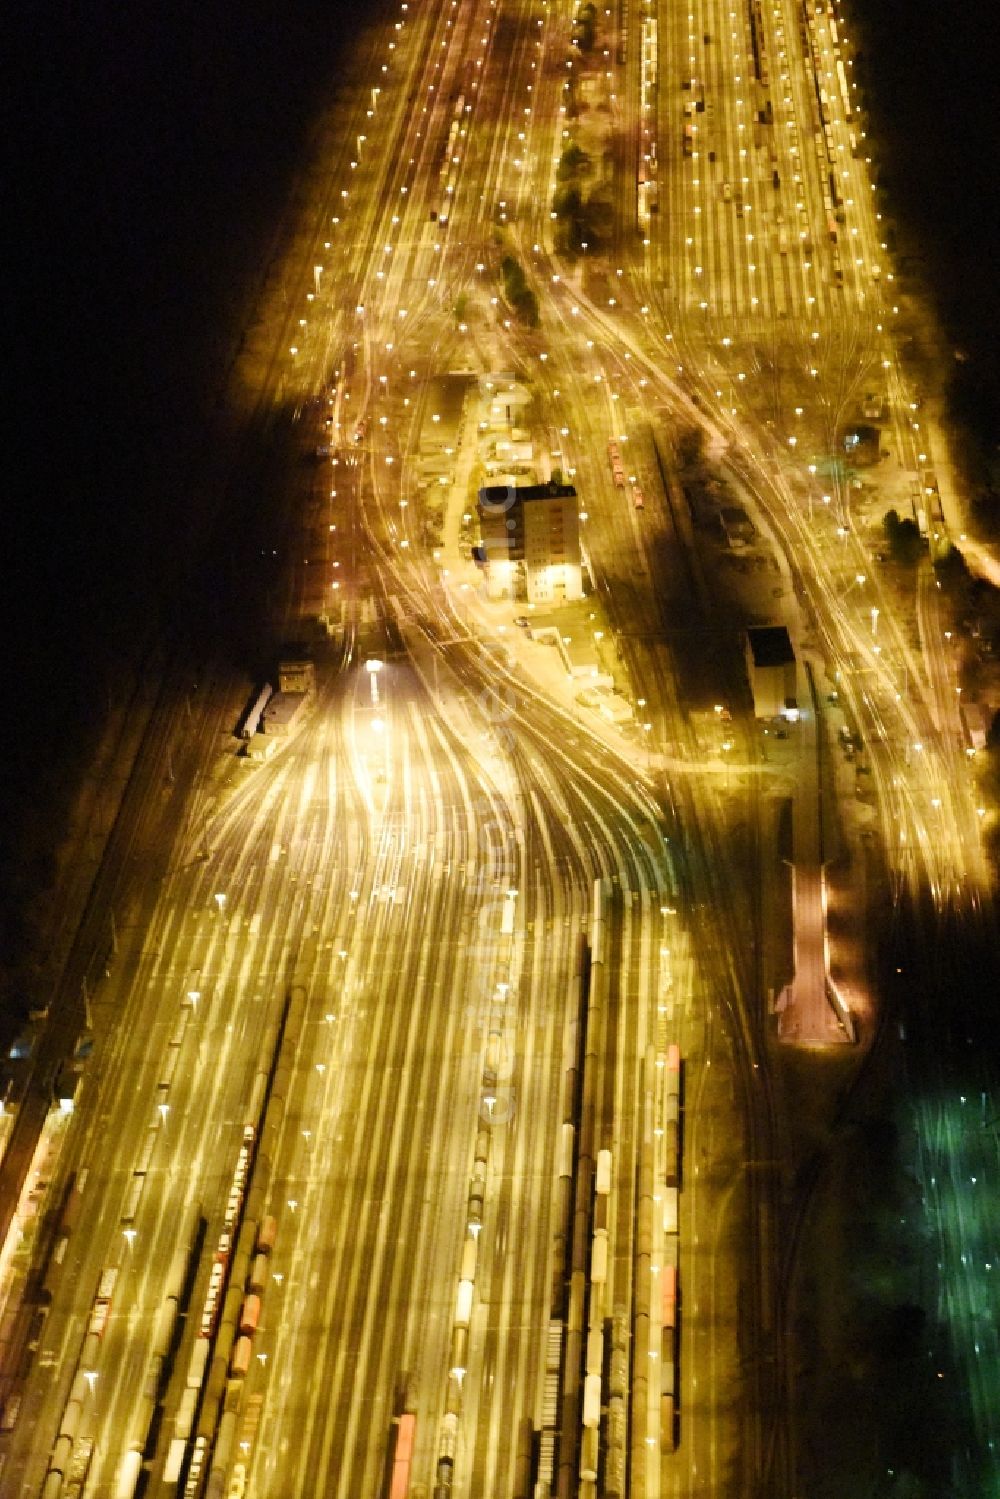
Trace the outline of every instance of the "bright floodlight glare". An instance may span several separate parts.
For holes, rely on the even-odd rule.
[[[373,675],[379,672],[383,667],[384,663],[380,660],[372,658],[366,661],[365,665],[366,671]]]

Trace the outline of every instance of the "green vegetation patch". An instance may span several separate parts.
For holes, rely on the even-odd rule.
[[[528,326],[537,327],[539,323],[539,308],[537,296],[528,283],[521,265],[513,256],[505,255],[501,262],[505,299],[520,320]]]

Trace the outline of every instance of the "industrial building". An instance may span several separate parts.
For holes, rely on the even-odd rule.
[[[755,529],[752,522],[742,506],[734,505],[722,506],[719,515],[720,526],[725,540],[732,549],[752,545],[755,539]]]
[[[478,501],[482,554],[489,598],[525,599],[532,603],[550,604],[579,599],[583,595],[577,495],[573,486],[550,483],[521,486],[507,485],[485,486],[479,490]]]
[[[783,626],[748,628],[746,635],[746,653],[748,676],[753,696],[755,716],[761,719],[798,716],[796,697],[796,664],[794,652],[787,629]]]
[[[480,380],[480,394],[484,415],[481,426],[494,431],[506,431],[526,426],[532,403],[532,394],[529,388],[518,381],[511,373],[496,373]]]
[[[307,694],[315,689],[315,667],[313,661],[305,656],[281,658],[278,670],[278,691],[282,694]]]

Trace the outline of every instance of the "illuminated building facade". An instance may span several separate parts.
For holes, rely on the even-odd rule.
[[[573,486],[552,483],[522,486],[504,485],[487,486],[479,490],[478,508],[488,596],[495,599],[509,598],[550,605],[583,597],[577,495]]]

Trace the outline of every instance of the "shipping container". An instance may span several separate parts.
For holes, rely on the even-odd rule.
[[[235,1378],[245,1378],[249,1371],[252,1358],[252,1341],[250,1336],[244,1334],[238,1338],[235,1344],[230,1365],[231,1372]]]
[[[114,1491],[114,1499],[133,1499],[142,1468],[142,1455],[140,1451],[133,1449],[126,1453],[120,1465]]]
[[[463,1280],[459,1282],[454,1321],[457,1327],[468,1328],[471,1317],[474,1289],[473,1282],[469,1280]]]
[[[256,1331],[259,1321],[261,1309],[261,1299],[259,1295],[252,1293],[245,1297],[239,1317],[239,1333],[246,1335],[251,1335]]]
[[[595,1190],[598,1195],[609,1195],[611,1187],[612,1165],[612,1152],[606,1149],[598,1152],[596,1165]]]
[[[163,1482],[167,1484],[176,1484],[179,1479],[181,1469],[187,1449],[187,1441],[183,1438],[175,1436],[171,1441],[168,1451],[163,1472]]]
[[[584,1397],[582,1423],[586,1428],[593,1428],[599,1426],[601,1402],[601,1380],[599,1376],[587,1375],[584,1381]]]
[[[273,1250],[277,1232],[277,1222],[275,1217],[271,1215],[266,1215],[261,1223],[257,1238],[257,1248],[259,1252],[269,1253]]]

